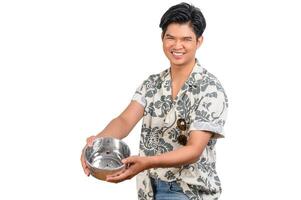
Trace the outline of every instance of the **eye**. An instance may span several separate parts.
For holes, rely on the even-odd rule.
[[[175,38],[172,36],[167,34],[167,36],[166,34],[164,38],[167,40],[173,40]]]
[[[184,41],[192,41],[192,38],[184,38]]]

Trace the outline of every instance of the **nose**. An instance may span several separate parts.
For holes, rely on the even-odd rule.
[[[180,49],[184,46],[183,45],[181,41],[181,40],[175,40],[174,43],[173,48],[176,49]]]

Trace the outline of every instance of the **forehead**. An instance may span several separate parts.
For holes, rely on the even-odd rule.
[[[193,29],[190,24],[190,23],[181,24],[177,23],[173,23],[169,24],[166,30],[165,35],[169,34],[175,37],[196,37],[194,31],[193,33]]]

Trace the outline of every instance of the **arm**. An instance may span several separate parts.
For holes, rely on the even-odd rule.
[[[137,102],[136,101],[132,101],[124,111],[117,117],[110,122],[96,137],[112,137],[116,138],[121,139],[125,138],[130,132],[133,128],[143,116],[144,110],[143,106]]]
[[[117,117],[110,122],[105,128],[103,128],[105,129],[95,136],[90,136],[87,140],[87,145],[91,145],[96,137],[112,137],[120,139],[122,139],[128,135],[129,133],[138,122],[143,116],[144,111],[144,107],[142,105],[135,101],[131,101],[131,102],[125,110]],[[86,175],[89,175],[90,173],[82,155],[81,156],[81,160],[82,166]]]
[[[122,172],[117,173],[107,177],[107,181],[112,182],[120,182],[127,179],[131,178],[142,171],[152,168],[161,168],[174,167],[178,167],[182,165],[190,164],[195,162],[198,160],[210,139],[212,135],[212,132],[202,131],[191,131],[189,139],[187,145],[173,151],[165,153],[160,155],[147,157],[133,156],[123,160],[123,163],[130,164],[129,168]]]
[[[174,167],[178,167],[196,162],[199,158],[207,145],[212,135],[212,133],[203,131],[191,131],[189,139],[187,145],[173,151],[162,154],[157,156],[153,156],[149,158],[149,168],[161,168]]]

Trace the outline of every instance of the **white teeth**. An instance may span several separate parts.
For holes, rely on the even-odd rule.
[[[185,53],[177,52],[172,52],[174,55],[179,56],[183,55]]]

